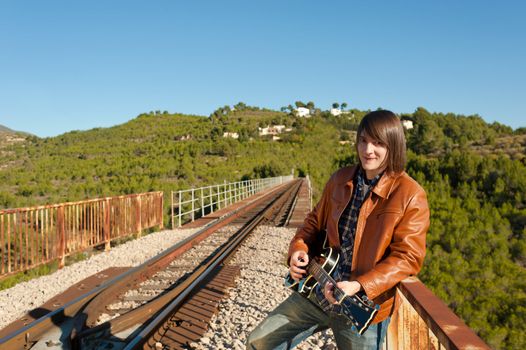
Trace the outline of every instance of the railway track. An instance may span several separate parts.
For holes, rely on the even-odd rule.
[[[290,181],[242,207],[209,224],[196,233],[156,257],[86,293],[77,299],[1,339],[0,348],[5,349],[166,349],[186,348],[189,342],[198,339],[206,329],[206,322],[217,308],[217,304],[229,286],[233,285],[235,276],[239,273],[239,268],[225,265],[237,248],[256,226],[263,222],[273,222],[277,225],[283,225],[294,203],[301,181]]]

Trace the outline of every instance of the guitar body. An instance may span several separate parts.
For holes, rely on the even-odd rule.
[[[300,281],[296,281],[288,274],[285,279],[284,283],[286,287],[291,289],[299,293],[303,296],[307,298],[309,297],[311,293],[319,282],[315,279],[313,275],[309,275]],[[335,270],[340,259],[339,253],[335,250],[331,248],[327,248],[323,253],[318,256],[314,258],[327,274],[332,275]]]
[[[334,287],[334,296],[341,306],[342,314],[347,317],[348,321],[353,331],[360,335],[366,331],[379,309],[379,305],[368,299],[365,293],[357,293],[351,296],[346,295],[345,292],[336,286],[336,282],[332,276],[340,260],[340,255],[334,248],[326,248],[320,255],[313,257],[309,257],[309,264],[305,267],[309,274],[300,281],[293,280],[289,273],[286,277],[284,282],[285,286],[299,293],[307,299],[319,283],[322,289],[327,283],[331,283]]]

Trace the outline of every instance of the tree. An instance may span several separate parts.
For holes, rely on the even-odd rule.
[[[332,104],[332,108],[336,109],[339,108],[340,104],[339,106],[339,103],[335,102]]]
[[[296,101],[295,104],[296,108],[306,107],[305,103],[304,103],[301,101]]]
[[[234,107],[236,111],[242,111],[246,109],[247,109],[247,105],[246,104],[242,102],[238,102]]]
[[[428,154],[436,152],[442,149],[444,144],[445,138],[443,131],[428,111],[419,106],[413,115],[416,124],[413,132],[412,132],[408,141],[408,146],[414,151],[420,154]]]
[[[341,105],[342,112],[347,106],[348,106],[346,102],[343,102]]]

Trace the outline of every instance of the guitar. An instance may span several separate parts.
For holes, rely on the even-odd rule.
[[[327,283],[331,283],[334,287],[333,291],[335,299],[340,303],[343,315],[347,317],[352,330],[360,335],[366,331],[379,309],[379,305],[368,299],[365,293],[359,292],[352,296],[346,295],[344,291],[337,287],[335,281],[331,276],[335,270],[340,258],[339,252],[331,248],[326,248],[320,255],[309,259],[309,263],[305,268],[309,275],[299,281],[293,280],[289,273],[285,279],[285,286],[299,293],[307,299],[318,284],[323,288]]]

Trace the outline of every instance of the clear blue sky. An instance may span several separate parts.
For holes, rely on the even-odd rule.
[[[123,123],[143,112],[158,110],[208,116],[217,107],[242,101],[250,105],[277,109],[298,100],[311,101],[324,110],[334,102],[347,102],[350,108],[368,109],[387,108],[399,113],[412,112],[420,105],[431,111],[481,115],[488,122],[497,121],[515,128],[526,125],[525,101],[526,97],[526,4],[522,1],[331,1],[281,0],[249,1],[103,0],[81,1],[1,0],[0,5],[0,124],[41,136],[54,136],[68,131],[110,126]]]

